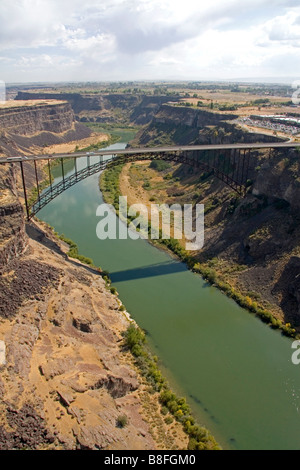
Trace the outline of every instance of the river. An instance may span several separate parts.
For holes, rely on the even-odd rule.
[[[271,329],[215,288],[208,285],[200,276],[189,271],[186,266],[165,252],[154,247],[145,240],[99,240],[96,235],[96,226],[100,219],[96,215],[96,208],[103,202],[98,183],[100,174],[89,177],[63,193],[38,213],[38,217],[53,226],[57,232],[63,233],[77,243],[81,254],[93,259],[95,264],[110,272],[112,283],[117,289],[120,297],[130,314],[147,333],[150,346],[160,359],[160,367],[176,393],[186,397],[198,422],[207,427],[224,449],[300,449],[300,367],[292,364],[292,340]],[[57,182],[60,178],[60,166],[53,170]],[[126,144],[116,143],[108,149],[124,148]],[[78,163],[78,169],[87,163],[83,157]],[[73,163],[68,161],[69,173],[73,172]]]

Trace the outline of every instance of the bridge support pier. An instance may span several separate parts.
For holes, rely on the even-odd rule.
[[[24,170],[23,163],[24,162],[20,161],[20,165],[22,178],[23,188],[25,203],[26,215],[28,222],[30,218],[30,212],[28,203],[26,187],[25,180]]]
[[[62,174],[63,184],[64,189],[65,187],[65,179],[64,170],[63,159],[61,159],[61,168]]]

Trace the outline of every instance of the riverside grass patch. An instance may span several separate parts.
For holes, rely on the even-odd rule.
[[[157,358],[150,353],[147,347],[147,342],[145,332],[132,324],[123,333],[124,343],[124,347],[130,350],[140,371],[154,391],[159,393],[159,401],[161,405],[161,411],[162,415],[167,415],[165,419],[166,424],[171,424],[174,419],[182,424],[185,432],[189,437],[188,450],[222,450],[215,439],[205,427],[202,427],[195,423],[195,420],[191,414],[191,410],[184,397],[178,397],[172,392],[157,365]]]
[[[78,260],[83,263],[96,268],[94,264],[92,259],[83,255],[80,255],[79,252],[77,244],[72,240],[68,238],[63,234],[62,234],[58,236],[58,238],[65,242],[69,247],[69,251],[67,252],[67,256]]]

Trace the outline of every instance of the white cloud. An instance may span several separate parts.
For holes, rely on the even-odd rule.
[[[276,17],[265,24],[265,30],[269,37],[270,41],[292,41],[294,44],[294,41],[300,41],[300,25],[297,21],[299,17],[300,12],[300,8],[287,12],[285,15]]]
[[[79,54],[79,56],[84,58],[98,62],[109,61],[113,58],[112,57],[116,51],[116,46],[115,39],[112,35],[106,34],[96,34],[98,35],[87,37],[72,37],[67,39],[64,44],[65,48],[71,51]]]
[[[300,74],[299,61],[300,37],[300,10],[298,0],[214,0],[210,2],[206,0],[127,0],[56,0],[0,0],[0,43],[2,71],[4,80],[15,81],[19,70],[29,79],[42,80],[48,67],[54,80],[67,79],[68,69],[71,80],[75,75],[78,80],[112,79],[193,78],[239,77],[244,74],[257,76],[272,72],[276,75],[285,72],[279,63],[290,63],[294,55],[294,74]]]

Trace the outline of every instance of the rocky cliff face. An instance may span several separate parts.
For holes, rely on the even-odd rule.
[[[48,100],[50,99],[67,101],[71,106],[74,112],[78,114],[83,110],[92,110],[101,109],[103,106],[103,100],[102,96],[98,95],[91,94],[69,93],[61,93],[39,92],[21,92],[19,91],[15,99],[18,100]]]
[[[24,92],[19,92],[15,100],[31,100],[48,99],[64,100],[69,102],[76,115],[78,120],[85,122],[117,122],[124,123],[124,121],[143,125],[149,123],[162,104],[171,101],[175,101],[179,98],[176,96],[171,97],[163,96],[152,96],[125,94],[108,94],[68,93],[54,93],[40,92],[36,93]]]
[[[164,143],[168,145],[177,144],[177,145],[198,144],[213,144],[239,142],[251,143],[254,142],[273,142],[281,140],[276,137],[260,134],[246,132],[233,122],[239,116],[232,114],[227,114],[186,107],[180,107],[167,104],[163,104],[155,114],[152,121],[143,129],[139,132],[134,140],[131,144],[133,146],[145,145],[149,146]]]
[[[75,121],[75,116],[70,104],[66,102],[48,101],[44,102],[38,101],[24,101],[19,105],[14,102],[9,102],[4,106],[0,107],[0,153],[8,155],[14,155],[17,153],[27,153],[34,146],[41,147],[79,140],[89,137],[93,133],[87,127]]]
[[[24,210],[17,197],[16,183],[14,169],[7,166],[0,166],[0,272],[12,260],[21,255],[27,247],[27,237],[25,231]]]
[[[54,102],[50,104],[36,103],[31,106],[16,106],[0,108],[0,129],[3,131],[23,136],[29,136],[42,131],[57,133],[62,133],[73,128],[72,127],[74,122],[74,113],[69,103]]]
[[[293,150],[287,150],[289,151],[274,152],[271,158],[265,160],[262,165],[259,166],[253,189],[253,195],[264,195],[270,198],[276,198],[285,201],[287,206],[290,206],[296,210],[300,208],[300,182],[299,151]]]

